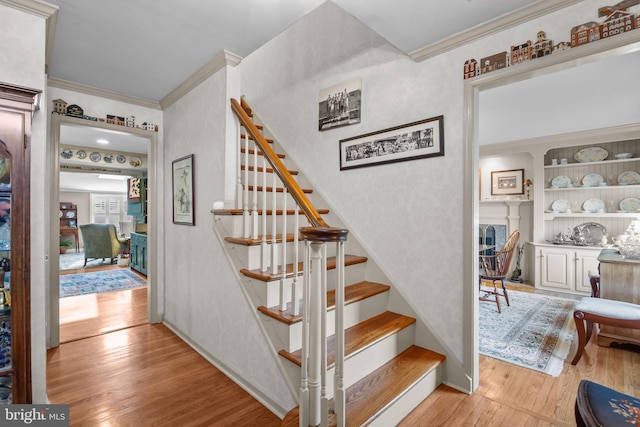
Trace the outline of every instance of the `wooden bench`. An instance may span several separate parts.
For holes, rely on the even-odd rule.
[[[592,334],[594,323],[602,324],[617,327],[636,329],[640,329],[640,305],[619,301],[599,298],[585,297],[574,307],[574,319],[578,335],[578,346],[575,357],[571,363],[576,366],[581,357],[585,346],[588,342]]]

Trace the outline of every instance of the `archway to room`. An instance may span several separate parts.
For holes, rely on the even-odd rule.
[[[156,273],[155,229],[157,206],[155,198],[155,178],[156,132],[96,122],[53,114],[51,122],[52,171],[51,194],[51,212],[59,211],[60,203],[75,202],[67,199],[77,196],[83,201],[85,213],[78,212],[76,226],[87,223],[116,223],[119,235],[126,234],[127,224],[119,224],[119,219],[133,220],[130,224],[133,232],[138,223],[138,231],[149,231],[146,255],[147,288],[124,292],[82,295],[93,303],[78,302],[83,309],[73,314],[74,304],[70,299],[83,299],[76,297],[61,299],[60,280],[60,256],[57,249],[61,237],[62,224],[57,214],[52,216],[50,225],[51,239],[50,257],[49,326],[47,333],[47,347],[56,347],[60,342],[83,338],[82,334],[94,335],[127,326],[127,322],[132,324],[157,321],[157,292]],[[131,176],[135,178],[145,177],[148,184],[146,210],[143,214],[121,217],[122,213],[112,212],[110,218],[107,211],[96,210],[94,206],[116,207],[127,213],[128,194],[119,189],[115,194],[98,190],[88,195],[91,185],[85,185],[85,194],[73,192],[64,192],[64,198],[60,198],[60,182],[68,188],[74,188],[70,182],[81,180],[85,184],[92,180],[97,185],[99,172],[111,178]],[[66,272],[84,273],[92,271],[103,274],[116,274],[115,268],[120,275],[133,273],[143,279],[139,272],[124,266],[116,260],[114,265],[100,260],[88,262],[86,269],[82,258],[80,270]],[[136,319],[118,319],[117,313],[100,318],[100,313],[89,313],[98,303],[106,301],[111,305],[119,305],[124,308],[135,304]],[[124,148],[91,148],[92,143],[72,142],[75,134],[81,139],[90,137],[94,139],[100,134],[111,140],[121,140]],[[94,152],[114,154],[113,162],[93,159],[69,165],[61,155],[68,156],[69,150],[75,158],[78,151],[84,151],[88,159]],[[146,162],[136,167],[116,167],[119,163],[125,164],[146,158]],[[64,323],[73,323],[73,329],[64,326],[63,332],[66,336],[61,336],[61,316],[65,313]],[[123,151],[124,162],[116,156],[112,151]],[[117,185],[127,188],[126,177]],[[77,238],[83,239],[78,230]],[[69,315],[69,306],[73,315]],[[62,153],[64,147],[68,152]],[[70,236],[73,242],[76,237]]]
[[[478,221],[479,215],[479,182],[478,171],[481,139],[480,124],[483,92],[488,93],[492,89],[506,89],[507,87],[543,76],[550,77],[554,73],[597,62],[607,58],[621,57],[640,49],[639,36],[631,33],[629,37],[615,37],[570,50],[499,71],[487,74],[465,82],[465,163],[464,239],[465,255],[465,283],[477,283],[477,247],[479,239]],[[467,349],[464,362],[473,378],[473,390],[479,386],[479,359],[478,340],[479,332],[478,315],[478,293],[477,286],[471,286],[465,296],[465,340]],[[524,152],[528,151],[527,147],[522,147],[518,145],[526,136],[515,137],[508,136],[493,142],[497,148],[508,145],[499,143],[513,141]],[[543,178],[537,183],[539,191],[544,188]],[[577,129],[560,131],[552,130],[551,133],[568,133]],[[530,118],[532,123],[537,123],[535,114]],[[516,108],[512,102],[504,108]],[[599,108],[596,100],[593,108]],[[607,79],[601,77],[594,82]],[[543,134],[534,136],[545,136],[550,134]],[[591,122],[586,126],[594,126]]]

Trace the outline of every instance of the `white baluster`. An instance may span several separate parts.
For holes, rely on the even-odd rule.
[[[272,234],[271,257],[271,264],[272,274],[276,274],[278,266],[278,255],[277,232],[277,217],[276,213],[277,209],[277,194],[276,190],[277,182],[277,177],[275,173],[273,173],[272,198]]]
[[[250,216],[248,202],[248,194],[249,180],[248,176],[249,168],[249,150],[247,134],[245,131],[244,138],[245,155],[244,162],[244,180],[243,203],[243,238],[250,238]]]
[[[341,241],[336,244],[336,257],[337,279],[335,294],[335,357],[334,380],[334,410],[336,414],[336,422],[337,427],[344,427],[346,420],[346,398],[343,380],[344,376],[344,352],[345,346],[344,327],[344,299],[345,271],[344,260],[345,256],[344,249],[344,242]]]
[[[298,238],[299,222],[299,207],[296,202],[294,212],[294,238],[293,242],[294,246],[294,255],[293,274],[294,274],[292,283],[291,296],[293,314],[296,316],[300,314],[300,300],[299,296],[298,291],[299,258],[299,242]]]
[[[237,137],[237,174],[236,197],[236,209],[242,209],[243,192],[241,163],[242,155],[241,151],[242,145],[241,135],[242,127],[239,123]]]
[[[280,281],[280,298],[279,302],[281,311],[285,311],[287,304],[285,292],[285,285],[287,273],[287,257],[286,259],[287,251],[286,233],[287,227],[287,216],[286,212],[287,208],[287,189],[285,186],[283,189],[283,204],[282,209],[284,213],[282,217],[282,234],[281,232],[282,240],[281,244],[282,248],[282,273]]]
[[[258,225],[259,221],[258,212],[258,147],[254,142],[254,170],[253,177],[254,187],[253,194],[252,217],[252,227],[251,239],[258,239]]]
[[[261,271],[266,272],[268,268],[269,256],[268,251],[267,238],[266,240],[267,232],[267,163],[265,158],[263,155],[262,160],[262,166],[263,170],[262,175],[262,222],[261,233],[262,237],[261,244]]]

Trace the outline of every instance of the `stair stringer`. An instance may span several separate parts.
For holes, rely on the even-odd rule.
[[[471,377],[455,354],[445,343],[413,306],[410,298],[406,296],[390,277],[392,277],[379,266],[383,265],[377,261],[372,250],[367,246],[357,232],[357,228],[351,225],[340,216],[338,210],[330,203],[330,199],[312,183],[303,170],[287,152],[285,148],[279,142],[277,135],[273,134],[268,127],[264,126],[265,135],[273,140],[278,152],[287,154],[287,164],[290,168],[300,171],[296,181],[306,188],[313,188],[313,193],[308,197],[315,205],[329,208],[329,213],[323,216],[328,224],[349,229],[348,242],[355,245],[362,250],[361,254],[365,254],[368,259],[366,273],[363,280],[367,280],[391,285],[388,310],[404,314],[416,318],[416,345],[433,351],[445,355],[444,370],[442,374],[442,382],[451,387],[466,393],[471,393],[473,389],[473,382]],[[254,121],[260,121],[259,115],[254,113]]]

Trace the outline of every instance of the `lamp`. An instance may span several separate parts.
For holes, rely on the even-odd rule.
[[[524,183],[525,188],[526,186],[527,196],[527,200],[530,200],[530,186],[533,184],[531,180],[530,179],[526,179]]]

